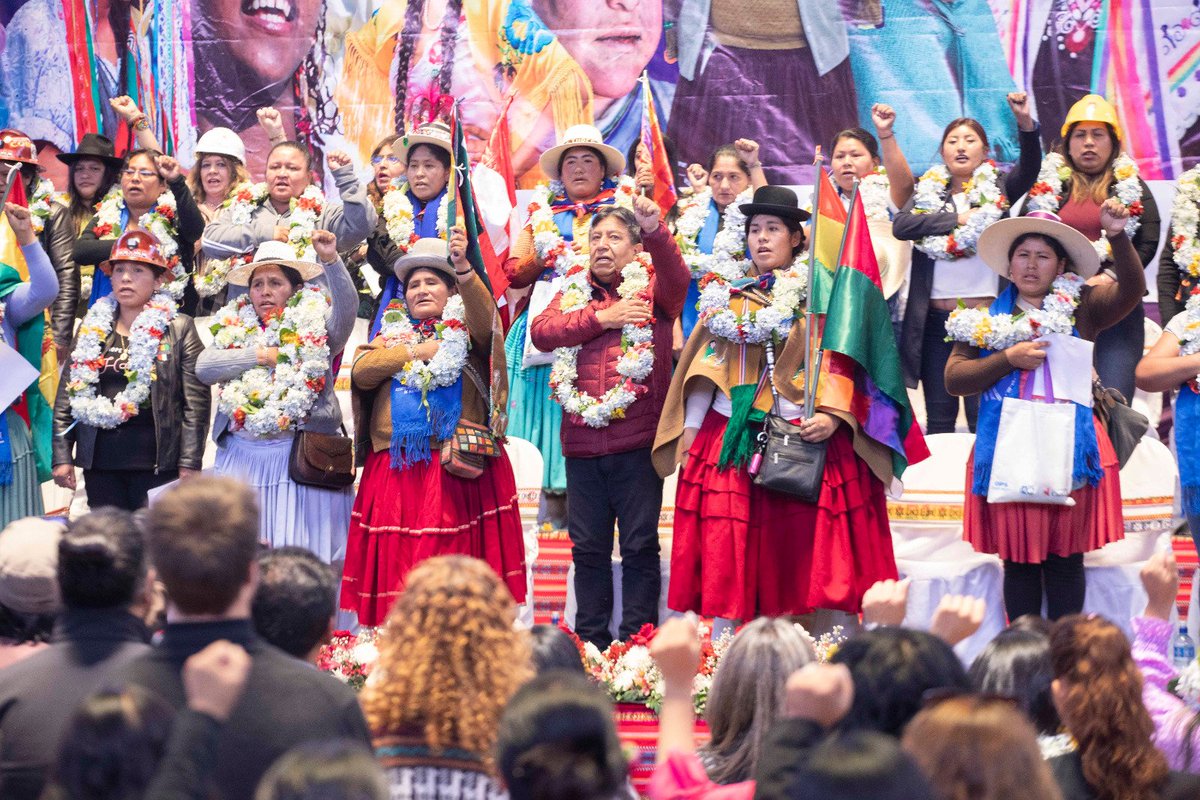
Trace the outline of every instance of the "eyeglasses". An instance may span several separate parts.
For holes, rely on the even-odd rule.
[[[132,168],[125,168],[122,172],[123,176],[130,177],[138,176],[144,180],[159,177],[159,173],[148,170],[139,170]]]
[[[372,166],[378,166],[383,163],[393,164],[397,164],[401,163],[401,159],[394,155],[379,155],[372,157],[371,162]]]

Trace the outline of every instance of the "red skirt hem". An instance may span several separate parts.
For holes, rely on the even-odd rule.
[[[490,462],[478,480],[466,480],[447,474],[436,459],[400,470],[392,469],[388,450],[368,454],[351,516],[340,602],[341,608],[356,612],[361,625],[380,625],[404,587],[406,576],[419,562],[438,555],[461,554],[483,559],[502,579],[518,603],[524,602],[526,594],[524,540],[512,467],[504,452]]]
[[[1050,555],[1065,556],[1092,551],[1125,537],[1118,460],[1104,426],[1093,417],[1104,475],[1096,486],[1085,486],[1070,495],[1076,501],[1073,507],[1028,503],[1007,503],[991,504],[971,490],[974,474],[974,448],[967,462],[964,516],[964,538],[979,552],[995,554],[1003,559],[1020,563],[1041,563]]]
[[[818,608],[860,611],[862,594],[876,581],[897,577],[883,486],[853,450],[850,432],[841,426],[829,440],[823,487],[816,505],[758,487],[744,469],[719,470],[717,466],[728,418],[711,411],[700,429],[678,483],[668,606],[673,609],[735,619],[808,613]]]

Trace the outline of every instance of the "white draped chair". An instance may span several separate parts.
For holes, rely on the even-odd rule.
[[[518,621],[525,627],[533,626],[535,604],[534,593],[533,566],[538,556],[537,521],[541,492],[543,461],[540,451],[529,441],[515,437],[509,437],[505,449],[513,468],[516,484],[524,537],[527,587],[526,601],[518,608]]]
[[[950,433],[926,436],[931,458],[909,467],[903,475],[904,489],[901,498],[888,501],[888,510],[897,567],[901,577],[909,579],[908,612],[903,624],[918,629],[927,629],[942,597],[948,594],[970,595],[984,599],[987,607],[983,624],[974,635],[958,645],[955,650],[965,663],[970,663],[982,648],[1005,626],[1002,561],[994,555],[977,553],[963,538],[963,510],[966,466],[974,440],[971,434]]]

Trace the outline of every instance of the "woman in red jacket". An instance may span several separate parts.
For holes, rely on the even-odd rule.
[[[610,205],[594,211],[589,232],[589,256],[575,256],[561,291],[531,324],[532,343],[541,350],[556,350],[549,381],[556,400],[563,408],[562,449],[566,459],[568,514],[578,607],[575,628],[580,637],[603,648],[611,642],[610,623],[613,600],[611,556],[614,526],[619,520],[623,603],[618,638],[625,639],[646,623],[657,623],[660,577],[658,523],[663,485],[651,462],[650,448],[670,382],[673,326],[680,313],[690,276],[676,243],[661,220],[661,211],[651,198],[637,196],[633,211]]]

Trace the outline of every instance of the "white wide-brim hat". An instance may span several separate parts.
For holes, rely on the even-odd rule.
[[[418,127],[413,133],[403,136],[395,141],[392,146],[394,153],[403,163],[407,164],[409,151],[414,147],[421,144],[429,145],[443,150],[449,155],[453,156],[451,134],[449,126],[442,122],[436,121]]]
[[[242,164],[246,164],[244,143],[234,131],[225,127],[216,127],[205,132],[196,143],[195,152],[198,160],[204,155],[224,155],[235,159]]]
[[[323,274],[323,267],[316,262],[297,259],[294,247],[286,243],[273,240],[261,243],[256,251],[252,262],[235,267],[228,273],[227,282],[232,285],[248,286],[256,268],[266,265],[294,268],[305,282]]]
[[[593,149],[603,154],[607,167],[606,177],[621,174],[625,167],[625,157],[620,151],[610,145],[604,143],[602,135],[595,126],[583,124],[570,127],[564,133],[558,144],[542,153],[539,162],[543,172],[552,179],[556,180],[560,178],[559,163],[564,153],[572,148],[585,147]]]
[[[987,227],[980,236],[977,245],[977,254],[995,272],[1007,279],[1009,275],[1009,248],[1015,239],[1025,233],[1036,233],[1057,240],[1069,255],[1067,269],[1085,278],[1090,278],[1100,270],[1101,264],[1099,256],[1091,241],[1082,233],[1060,221],[1058,215],[1043,211],[1036,211],[1021,217],[1001,219]]]
[[[392,271],[403,286],[413,271],[420,268],[430,269],[449,276],[453,282],[456,278],[454,267],[450,264],[448,242],[436,237],[424,237],[414,242],[406,252],[395,260]]]

